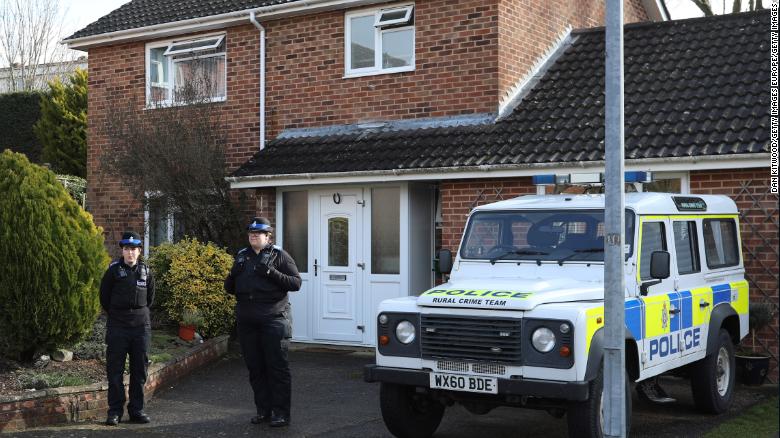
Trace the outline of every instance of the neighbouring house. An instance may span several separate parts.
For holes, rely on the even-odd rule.
[[[24,90],[24,85],[22,77],[27,77],[32,76],[33,90],[40,91],[44,91],[48,90],[48,82],[56,78],[64,80],[78,68],[86,70],[88,66],[88,62],[86,58],[82,56],[75,60],[43,64],[32,66],[27,66],[17,65],[0,68],[0,94]],[[30,69],[34,69],[34,72],[29,72]]]
[[[216,4],[202,0],[179,2],[135,0],[65,39],[70,48],[89,51],[88,208],[112,240],[126,227],[168,230],[154,235],[173,237],[176,220],[163,212],[147,210],[108,175],[100,174],[99,156],[112,150],[104,131],[106,109],[115,99],[167,97],[176,86],[177,72],[200,53],[209,57],[216,86],[212,100],[229,116],[230,184],[254,202],[253,213],[275,219],[277,241],[294,256],[304,279],[303,290],[292,296],[295,340],[337,344],[374,345],[374,312],[381,299],[418,294],[436,282],[433,261],[437,248],[456,249],[468,212],[477,205],[546,189],[531,185],[532,174],[603,171],[603,88],[604,42],[603,3],[584,0],[551,3],[493,0],[377,2],[369,0],[233,1]],[[665,14],[655,1],[625,1],[625,117],[626,169],[654,171],[658,181],[642,189],[686,193],[720,193],[732,196],[742,211],[743,252],[754,299],[778,304],[778,197],[769,193],[769,12],[664,22]],[[777,325],[761,341],[777,359]]]

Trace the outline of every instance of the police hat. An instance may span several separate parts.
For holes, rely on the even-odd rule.
[[[143,246],[143,243],[138,233],[130,231],[126,231],[122,234],[122,238],[119,242],[119,247],[137,247],[139,248]]]
[[[273,231],[273,229],[270,225],[270,221],[266,218],[262,217],[254,217],[251,223],[247,226],[247,231],[252,232],[264,232],[268,233]]]

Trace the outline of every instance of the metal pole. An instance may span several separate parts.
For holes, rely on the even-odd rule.
[[[606,0],[606,30],[605,35],[606,51],[605,74],[605,228],[606,235],[604,280],[605,284],[605,331],[603,412],[605,437],[626,437],[625,386],[624,366],[625,362],[624,339],[625,299],[624,258],[624,152],[623,75],[623,0]]]

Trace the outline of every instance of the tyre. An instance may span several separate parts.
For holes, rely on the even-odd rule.
[[[425,394],[417,394],[414,387],[387,383],[381,383],[380,390],[380,404],[383,420],[388,430],[395,436],[399,438],[427,438],[433,435],[442,420],[445,406]]]
[[[602,438],[604,435],[603,431],[604,427],[604,416],[603,407],[604,386],[603,365],[594,380],[590,382],[588,400],[583,402],[577,402],[570,405],[567,411],[568,434],[570,438]],[[624,373],[625,385],[626,437],[630,429],[632,404],[631,393],[630,389],[631,385],[628,374]]]
[[[691,377],[691,385],[694,402],[697,408],[706,413],[718,414],[727,410],[732,404],[735,378],[735,360],[734,349],[730,335],[725,329],[721,329],[717,334],[717,347],[715,351],[694,364]]]

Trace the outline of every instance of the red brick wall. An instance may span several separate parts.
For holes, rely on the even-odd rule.
[[[107,247],[114,255],[119,255],[116,244],[123,230],[130,229],[143,233],[143,205],[123,189],[122,181],[114,175],[105,174],[101,168],[101,157],[105,154],[111,154],[112,148],[104,131],[110,107],[124,106],[136,102],[138,111],[142,111],[145,97],[145,41],[91,49],[89,67],[87,180],[87,210],[92,213],[96,223],[103,228]],[[259,147],[259,64],[258,60],[259,34],[255,28],[250,26],[242,26],[229,29],[226,41],[228,65],[227,102],[217,104],[224,113],[228,130],[227,161],[231,171],[247,160]],[[268,201],[267,193],[261,203],[252,189],[245,192],[247,209],[246,216],[269,214],[273,218],[275,200]],[[263,209],[252,210],[259,203],[264,205]]]
[[[570,21],[578,27],[600,23],[602,14],[603,5],[595,0],[560,1],[543,7],[535,3],[512,9],[508,0],[467,0],[456,2],[445,0],[419,0],[415,2],[416,70],[409,72],[344,79],[344,10],[265,22],[267,37],[266,139],[270,140],[283,129],[344,124],[376,119],[406,119],[490,112],[496,111],[501,91],[516,81]],[[131,197],[117,177],[103,174],[100,168],[101,156],[113,151],[103,130],[109,108],[135,100],[141,112],[145,90],[145,41],[90,49],[89,54],[89,102],[87,207],[98,225],[104,228],[109,249],[116,252],[116,242],[124,229],[143,230],[143,210],[140,202]],[[227,154],[230,172],[246,161],[259,147],[259,31],[247,24],[227,29],[227,102],[217,104],[224,113],[229,128]],[[638,0],[628,0],[626,11],[631,20],[644,15],[637,5]],[[266,209],[247,210],[246,215],[267,214],[272,218],[275,208],[271,202]],[[247,191],[249,206],[257,201],[254,191]],[[523,17],[517,21],[507,16],[519,11]],[[503,68],[499,64],[499,50],[501,54]]]
[[[778,206],[778,195],[769,195],[769,168],[758,169],[707,171],[690,172],[691,192],[701,194],[722,194],[730,196],[737,204],[740,214],[740,231],[743,248],[743,256],[746,274],[750,284],[750,302],[770,302],[777,311],[778,301],[778,248],[780,244],[778,240],[779,227]],[[778,382],[778,320],[776,314],[771,327],[761,331],[757,337],[765,351],[774,357],[770,377],[774,382]]]
[[[530,177],[513,179],[492,179],[443,181],[440,185],[440,194],[442,206],[441,248],[456,252],[464,229],[467,216],[473,208],[477,206],[523,195],[536,193],[536,187],[532,185]]]
[[[569,25],[574,29],[604,26],[604,2],[596,0],[553,0],[533,2],[521,2],[514,0],[500,0],[498,8],[499,45],[498,64],[498,86],[501,97],[525,76],[539,59],[548,51],[552,44]],[[648,20],[646,11],[639,0],[624,0],[624,21],[628,23]]]
[[[445,0],[417,0],[415,4],[416,70],[409,72],[350,78],[345,78],[344,32],[345,12],[339,11],[273,21],[264,24],[267,30],[267,116],[270,137],[284,129],[352,123],[369,120],[406,119],[487,112],[495,111],[497,103],[497,55],[498,51],[497,0],[468,0],[456,2]]]

